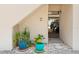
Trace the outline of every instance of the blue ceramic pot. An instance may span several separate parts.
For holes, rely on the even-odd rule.
[[[44,43],[36,43],[36,49],[37,51],[41,51],[44,50]]]
[[[20,39],[18,44],[20,49],[24,49],[27,48],[27,44],[25,40],[21,39]]]

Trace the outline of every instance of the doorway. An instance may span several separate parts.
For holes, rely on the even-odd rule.
[[[48,17],[48,35],[49,33],[48,37],[51,38],[58,38],[59,36],[59,17]]]
[[[59,25],[60,15],[60,11],[48,11],[48,32],[49,44],[57,43],[61,42],[60,38],[59,35],[60,37],[59,33],[60,35]]]
[[[48,38],[59,38],[59,11],[49,11],[48,14]]]
[[[60,50],[62,54],[66,49],[67,53],[70,49],[71,52],[72,49],[69,44],[70,43],[68,43],[69,42],[70,38],[68,39],[69,36],[68,35],[66,31],[69,31],[70,33],[70,28],[72,27],[69,27],[70,25],[69,26],[70,22],[68,25],[68,23],[70,20],[71,19],[68,15],[67,11],[69,11],[71,10],[67,10],[70,8],[68,6],[55,4],[52,4],[48,5],[48,37],[49,43],[48,44],[49,50],[48,48],[49,53],[60,53]],[[69,40],[68,41],[67,43],[67,41],[65,40]],[[66,9],[67,7],[68,9]],[[63,6],[63,7],[62,8],[62,6]],[[61,38],[61,39],[60,40],[60,38]],[[66,53],[66,52],[65,51],[65,53]]]

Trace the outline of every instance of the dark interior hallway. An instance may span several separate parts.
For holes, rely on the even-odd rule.
[[[53,32],[48,32],[49,35],[47,36],[50,38],[59,38],[59,33],[54,32],[52,31]]]

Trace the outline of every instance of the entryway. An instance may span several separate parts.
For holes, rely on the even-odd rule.
[[[72,53],[71,50],[72,52],[72,48],[68,46],[68,45],[63,42],[64,41],[60,39],[60,21],[61,19],[59,18],[63,16],[60,16],[62,12],[60,8],[61,5],[57,5],[53,4],[55,5],[51,4],[49,5],[48,6],[48,39],[49,37],[48,41],[49,39],[48,48],[48,52],[51,53]],[[63,24],[62,23],[62,25],[63,25]]]
[[[60,15],[61,11],[59,10],[53,10],[56,8],[54,7],[59,5],[56,5],[51,4],[49,5],[48,6],[48,32],[49,44],[51,40],[52,42],[54,38],[55,39],[59,39],[60,38],[59,36],[60,30],[59,29],[60,25],[59,27]]]

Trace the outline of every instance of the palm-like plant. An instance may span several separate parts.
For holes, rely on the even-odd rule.
[[[26,27],[23,32],[16,32],[13,42],[13,43],[15,47],[20,45],[22,42],[29,46],[30,46],[30,32],[26,30],[28,29]],[[20,42],[21,42],[21,43],[20,44]]]
[[[18,42],[20,38],[20,32],[16,32],[14,37],[13,42],[14,47],[18,46]]]
[[[25,29],[22,33],[23,40],[24,38],[26,41],[30,39],[30,33],[31,32],[27,31],[26,27]]]
[[[26,30],[28,29],[26,27],[22,33],[22,36],[23,40],[27,42],[28,46],[29,45],[30,39],[30,32]]]

